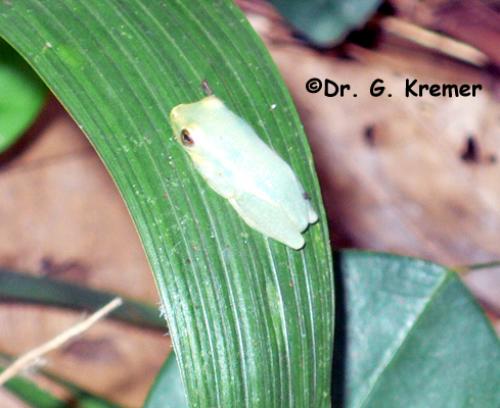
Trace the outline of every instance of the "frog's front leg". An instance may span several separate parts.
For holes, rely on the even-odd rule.
[[[232,175],[228,173],[228,171],[221,167],[216,166],[204,160],[194,163],[200,173],[212,189],[222,196],[227,199],[237,197],[237,187],[234,182]]]

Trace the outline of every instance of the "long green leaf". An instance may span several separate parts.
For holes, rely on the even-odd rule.
[[[38,408],[65,408],[65,402],[48,392],[42,389],[30,380],[21,377],[11,378],[5,385],[5,388],[15,395],[31,407],[35,407],[35,403]],[[0,372],[4,370],[0,367]]]
[[[347,251],[338,255],[336,269],[338,296],[337,319],[336,324],[339,331],[335,338],[334,386],[335,402],[347,408],[354,407],[498,407],[500,403],[500,343],[485,315],[455,273],[441,266],[420,260],[392,255],[353,251]]]
[[[75,309],[95,311],[119,295],[107,292],[101,291],[46,277],[38,277],[27,274],[16,272],[0,267],[0,301],[10,301],[32,303]],[[108,316],[130,323],[146,327],[165,330],[165,320],[160,317],[158,309],[152,306],[136,301],[122,297],[124,303]]]
[[[276,406],[319,407],[329,405],[333,321],[331,257],[328,242],[327,227],[310,151],[292,101],[269,55],[241,12],[230,1],[139,1],[19,0],[0,3],[0,34],[28,60],[71,114],[96,148],[117,184],[133,217],[147,254],[165,308],[189,404],[194,407],[272,407]],[[250,122],[265,141],[290,163],[312,197],[315,207],[320,210],[321,222],[308,230],[305,250],[294,251],[261,235],[247,227],[227,203],[208,188],[172,137],[167,114],[176,104],[199,100],[203,96],[199,85],[206,78],[216,94],[240,115]]]
[[[41,109],[47,94],[47,89],[25,61],[17,53],[12,47],[0,39],[0,153],[12,145],[23,133],[31,124]]]
[[[62,400],[49,392],[41,388],[35,383],[27,378],[19,377],[15,377],[6,382],[5,388],[29,406],[35,408],[67,408],[71,407],[80,408],[119,408],[119,406],[85,391],[68,382],[64,382],[64,386],[69,389],[72,393],[71,401]],[[4,370],[0,367],[0,373]]]
[[[119,408],[123,406],[114,403],[100,396],[88,391],[73,383],[50,372],[44,370],[40,373],[45,377],[65,388],[71,395],[68,402],[66,403],[66,407],[89,408]],[[40,408],[36,405],[35,403],[35,408]]]

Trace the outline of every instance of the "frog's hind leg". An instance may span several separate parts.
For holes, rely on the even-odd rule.
[[[238,213],[249,226],[265,235],[285,244],[297,250],[302,248],[305,243],[304,239],[296,225],[289,217],[283,209],[246,192],[236,197],[230,198],[229,201]]]
[[[310,203],[309,202],[308,211],[309,224],[313,224],[317,222],[318,220],[319,219],[317,214]]]

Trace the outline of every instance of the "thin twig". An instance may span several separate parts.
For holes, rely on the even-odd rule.
[[[500,261],[493,261],[489,262],[481,263],[470,265],[467,268],[470,270],[477,270],[491,268],[496,268],[500,267]]]
[[[117,297],[101,308],[84,320],[66,330],[47,342],[29,351],[18,358],[0,374],[0,386],[41,357],[51,351],[63,345],[63,344],[87,330],[98,321],[123,304],[122,299]]]
[[[461,60],[470,64],[481,67],[485,65],[488,61],[488,57],[482,52],[476,48],[470,45],[454,39],[445,35],[435,32],[395,17],[384,17],[381,22],[381,26],[385,31],[414,42],[422,46],[444,54],[450,57]]]
[[[454,268],[453,269],[460,274],[464,274],[472,271],[479,270],[483,269],[496,268],[500,267],[500,261],[492,261],[490,262],[480,263],[476,264],[466,265],[461,265]]]

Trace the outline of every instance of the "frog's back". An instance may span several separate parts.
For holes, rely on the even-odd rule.
[[[233,168],[228,170],[228,174],[233,174],[240,193],[252,194],[267,202],[271,205],[281,207],[283,211],[287,213],[299,230],[304,230],[310,222],[315,222],[317,217],[299,180],[289,165],[278,154],[262,141],[250,125],[234,114],[232,120],[226,122],[225,143],[232,145],[233,159],[227,161]]]

